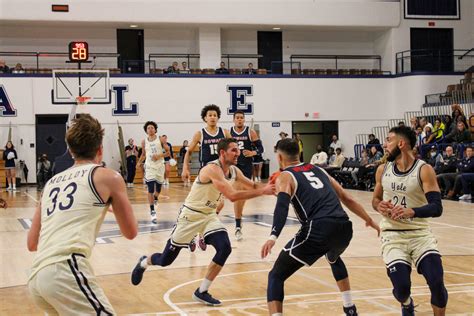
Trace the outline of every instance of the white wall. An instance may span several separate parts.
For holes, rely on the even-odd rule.
[[[410,28],[428,28],[428,22],[435,22],[435,26],[429,28],[453,28],[453,44],[455,49],[471,49],[474,45],[474,1],[470,0],[460,0],[461,16],[461,20],[422,20],[404,19],[403,9],[403,5],[400,6],[400,14],[401,20],[399,25],[394,27],[389,31],[382,32],[376,41],[376,50],[378,54],[383,54],[383,60],[394,60],[391,64],[392,72],[395,72],[395,59],[396,53],[401,51],[410,50]],[[467,64],[466,69],[470,66]]]
[[[155,23],[218,24],[223,25],[234,24],[257,25],[314,25],[337,26],[396,26],[399,21],[399,2],[389,1],[355,0],[335,1],[313,0],[295,0],[291,1],[271,0],[230,0],[226,1],[208,0],[182,0],[178,2],[167,0],[158,1],[154,0],[117,1],[107,0],[65,0],[60,3],[70,5],[70,13],[51,13],[51,2],[47,1],[15,0],[0,0],[0,20],[59,21],[91,21],[136,23],[137,22]]]
[[[283,61],[289,60],[291,55],[296,54],[309,54],[332,55],[338,54],[343,55],[375,55],[373,42],[374,32],[362,31],[355,31],[317,30],[300,31],[283,31]],[[378,62],[371,61],[349,60],[338,60],[338,68],[348,69],[353,68],[364,68],[369,69],[378,68]],[[300,60],[302,69],[306,68],[335,69],[335,60]]]
[[[371,127],[381,125],[389,119],[402,117],[405,111],[419,110],[426,94],[445,91],[447,84],[460,80],[461,76],[410,76],[391,79],[348,79],[274,78],[187,78],[183,77],[137,78],[115,77],[111,78],[111,84],[127,84],[130,90],[125,96],[125,102],[139,102],[139,116],[111,116],[113,105],[88,105],[87,110],[99,119],[106,129],[104,144],[105,148],[105,160],[111,168],[118,168],[117,127],[117,120],[122,124],[125,139],[132,137],[140,140],[143,136],[142,124],[150,119],[158,122],[160,134],[167,134],[171,144],[180,145],[184,139],[191,139],[194,132],[203,126],[200,116],[200,111],[203,105],[211,103],[219,104],[222,111],[221,126],[231,127],[232,116],[226,113],[230,103],[230,95],[226,90],[227,85],[253,85],[253,96],[248,96],[246,101],[254,103],[254,114],[247,119],[252,117],[255,123],[260,125],[261,137],[267,152],[266,157],[273,158],[272,148],[278,139],[278,133],[283,130],[291,135],[291,121],[312,121],[305,117],[305,113],[320,112],[320,120],[338,120],[340,124],[339,135],[348,156],[352,156],[356,133],[370,133]],[[29,143],[35,143],[35,114],[69,113],[70,105],[51,105],[51,78],[25,77],[18,78],[0,77],[0,82],[5,88],[10,100],[18,111],[16,117],[0,117],[0,144],[6,143],[8,123],[12,122],[14,129],[14,141],[21,159],[26,159],[27,164],[32,170],[35,160],[35,149],[29,147]],[[281,126],[277,128],[272,127],[272,122],[280,122]],[[277,167],[274,158],[271,167],[274,171]],[[23,146],[19,143],[23,138]]]

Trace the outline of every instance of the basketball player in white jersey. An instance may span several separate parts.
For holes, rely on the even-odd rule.
[[[152,121],[147,121],[144,125],[144,131],[148,134],[146,138],[142,140],[142,154],[137,164],[140,167],[145,159],[144,170],[144,177],[148,190],[148,199],[152,224],[157,224],[157,218],[154,204],[155,200],[155,195],[157,199],[161,191],[161,188],[164,182],[165,166],[164,158],[170,156],[170,149],[166,142],[157,135],[157,124]]]
[[[186,248],[197,233],[201,233],[204,237],[206,244],[212,245],[216,249],[216,253],[209,266],[205,277],[200,286],[193,294],[193,299],[208,305],[217,306],[222,303],[211,296],[208,292],[209,287],[222,269],[231,252],[231,244],[226,229],[217,216],[216,210],[223,196],[232,201],[253,198],[264,194],[271,195],[274,191],[274,185],[258,186],[244,176],[236,166],[240,151],[235,139],[223,139],[218,144],[217,148],[219,155],[218,159],[210,162],[201,169],[180,211],[176,224],[163,252],[141,257],[133,271],[131,277],[132,284],[138,285],[141,281],[146,268],[150,265],[168,266],[175,260],[182,248]],[[232,185],[235,181],[240,183],[245,190],[236,191]]]
[[[218,159],[219,155],[217,151],[217,146],[219,141],[225,138],[230,138],[231,136],[228,130],[218,126],[218,122],[220,118],[221,114],[220,108],[217,105],[211,104],[205,106],[201,111],[201,118],[206,123],[206,127],[196,132],[191,141],[183,161],[183,167],[182,178],[185,183],[190,180],[190,175],[189,166],[192,154],[198,145],[200,143],[200,149],[199,158],[202,168],[209,162]],[[197,244],[203,251],[207,247],[202,237],[199,236]],[[216,211],[220,212],[224,205],[222,200]],[[190,246],[192,252],[195,247],[195,243],[193,239]]]
[[[410,127],[399,126],[391,129],[383,146],[388,154],[387,163],[379,166],[376,175],[376,183],[372,202],[373,208],[383,216],[381,222],[382,255],[387,268],[387,273],[393,285],[393,296],[401,303],[402,315],[415,315],[414,303],[411,297],[411,283],[410,276],[413,262],[418,273],[424,276],[431,292],[431,303],[434,315],[445,315],[448,296],[444,283],[441,256],[438,250],[436,237],[432,234],[428,221],[430,217],[440,217],[443,210],[440,191],[434,170],[430,165],[414,157],[412,149],[416,143],[415,133]]]
[[[255,130],[245,125],[245,112],[238,110],[233,115],[234,126],[232,126],[230,131],[231,137],[237,140],[241,154],[239,157],[237,166],[247,178],[252,179],[253,169],[253,157],[259,154],[263,153],[263,148],[262,143]],[[241,222],[245,200],[240,200],[235,202],[234,201],[235,229],[235,236],[237,240],[241,240],[243,236]]]
[[[98,232],[107,211],[111,205],[120,230],[126,239],[133,239],[137,234],[137,222],[128,198],[124,181],[120,174],[112,170],[101,167],[103,151],[102,143],[104,132],[99,122],[88,114],[81,114],[73,123],[66,134],[66,141],[75,161],[73,166],[50,179],[44,188],[40,202],[35,212],[27,240],[27,246],[30,251],[37,251],[28,281],[29,290],[36,304],[48,315],[111,315],[116,314],[103,291],[99,286],[93,273],[89,260]]]

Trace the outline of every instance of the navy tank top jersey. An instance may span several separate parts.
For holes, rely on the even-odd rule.
[[[202,129],[201,134],[200,160],[202,168],[209,162],[218,159],[219,155],[217,150],[217,146],[219,141],[225,138],[224,130],[220,126],[217,132],[213,135],[208,133],[205,128]]]
[[[287,172],[291,174],[295,180],[296,190],[295,194],[291,197],[291,202],[294,207],[296,215],[302,224],[315,220],[326,218],[349,218],[342,207],[336,192],[332,186],[326,172],[320,168],[311,164],[303,163],[295,166],[288,167],[282,172]]]
[[[232,137],[233,138],[237,140],[239,148],[241,152],[241,153],[238,159],[238,164],[243,165],[248,164],[252,164],[253,160],[252,157],[245,157],[243,154],[243,150],[247,150],[251,151],[252,149],[252,143],[250,139],[250,128],[246,125],[241,133],[236,132],[232,126],[230,133]]]

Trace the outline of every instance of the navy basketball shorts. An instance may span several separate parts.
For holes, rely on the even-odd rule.
[[[321,257],[326,255],[329,261],[334,262],[345,250],[348,246],[352,237],[353,232],[352,227],[352,222],[345,218],[326,218],[309,222],[299,230],[293,239],[291,239],[283,249],[294,259],[303,264],[309,266],[316,262]]]

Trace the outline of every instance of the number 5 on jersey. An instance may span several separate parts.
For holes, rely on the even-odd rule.
[[[310,183],[312,187],[316,189],[320,189],[324,187],[324,185],[322,181],[311,172],[303,172],[304,175]]]

